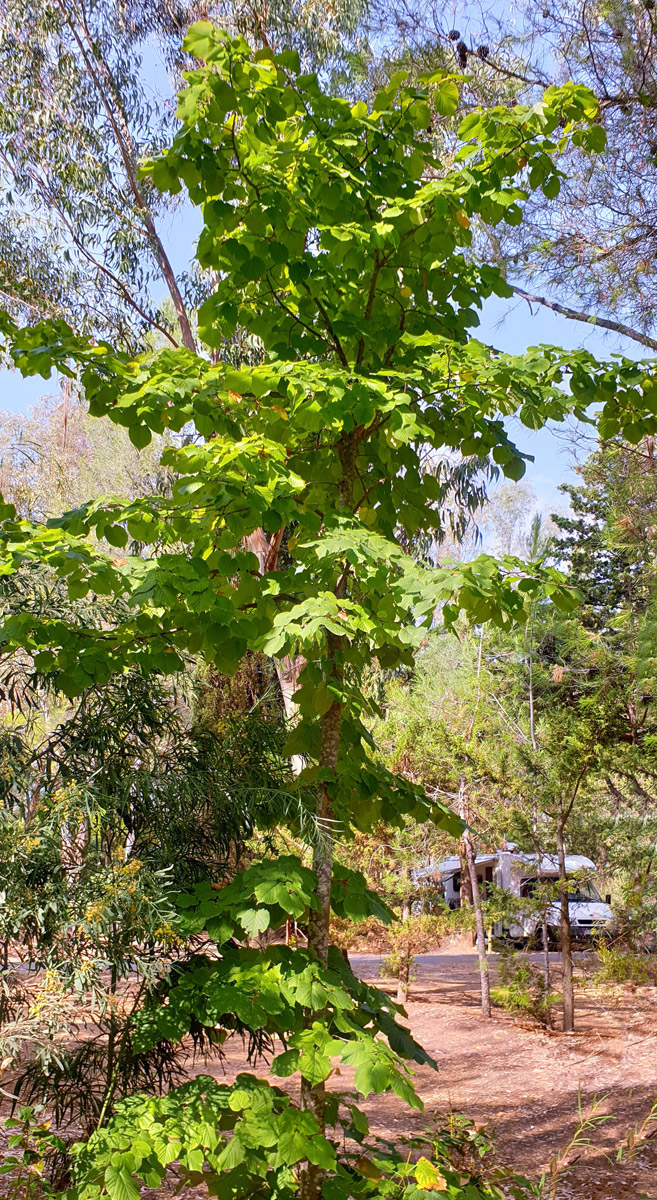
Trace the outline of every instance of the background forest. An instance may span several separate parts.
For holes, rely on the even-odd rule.
[[[528,1021],[534,1037],[578,1031],[582,1004],[657,986],[657,666],[654,222],[657,88],[653,2],[478,9],[418,3],[117,3],[113,0],[7,0],[0,18],[0,295],[4,389],[48,377],[32,407],[0,415],[2,654],[0,662],[0,1085],[7,1122],[0,1185],[9,1196],[135,1199],[141,1192],[340,1199],[434,1192],[461,1200],[562,1196],[570,1164],[603,1120],[593,1103],[540,1172],[493,1155],[487,1135],[468,1119],[428,1109],[420,1127],[423,1071],[437,1066],[412,1020],[417,959],[458,937],[477,952],[482,1020]],[[509,896],[477,882],[475,856],[509,845],[559,858],[560,880],[540,882],[531,899],[540,934],[521,954],[492,936],[510,920]],[[614,346],[507,354],[475,338],[480,315],[499,302],[557,314],[583,335],[606,330]],[[613,933],[582,958],[571,943],[565,854],[587,855],[616,915]],[[513,431],[560,427],[578,466],[555,513],[535,499]],[[657,1128],[653,1093],[630,1130],[619,1161],[637,1163]],[[461,859],[461,908],[446,908],[434,867],[451,854]],[[370,1096],[410,1106],[397,1138],[369,1118]],[[374,986],[356,960],[377,954],[386,986]]]

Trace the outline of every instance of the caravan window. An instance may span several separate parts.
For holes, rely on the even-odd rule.
[[[589,881],[573,881],[569,888],[568,900],[572,901],[600,901],[601,898],[594,885]]]

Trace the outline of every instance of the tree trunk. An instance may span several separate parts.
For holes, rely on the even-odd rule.
[[[399,1004],[405,1005],[408,999],[410,984],[410,976],[412,956],[410,952],[408,941],[402,948],[400,959],[397,993],[396,999]]]
[[[412,957],[410,950],[410,940],[408,939],[402,944],[397,994],[397,1002],[404,1005],[408,998],[410,983],[410,976]],[[402,925],[411,919],[411,904],[410,897],[405,897],[402,902],[401,919]],[[410,870],[407,870],[407,875],[410,876]]]
[[[476,940],[479,962],[482,1015],[486,1018],[491,1017],[489,978],[484,923],[477,877],[474,847],[471,831],[465,830],[462,840],[462,844],[472,904],[474,909],[476,930]],[[463,821],[469,821],[469,810],[467,798],[465,778],[461,775],[459,787],[459,815]]]
[[[560,942],[562,962],[563,990],[563,1032],[570,1032],[574,1031],[574,1000],[572,947],[568,895],[568,888],[565,859],[564,822],[561,816],[557,823],[557,845],[560,886]]]
[[[322,778],[318,785],[315,844],[313,856],[313,867],[317,880],[316,897],[319,908],[310,911],[308,926],[308,953],[325,966],[328,958],[333,852],[333,809],[327,778]],[[335,779],[337,775],[342,717],[342,705],[335,700],[322,718],[318,764],[322,772]],[[358,442],[355,431],[344,437],[338,447],[341,469],[337,508],[351,508]],[[325,1132],[325,1114],[326,1092],[325,1082],[313,1084],[301,1078],[301,1107],[315,1117],[321,1134]],[[299,1175],[299,1200],[320,1200],[325,1170],[307,1161],[302,1163]],[[341,693],[343,681],[343,654],[345,641],[343,636],[327,632],[327,675]],[[336,583],[335,594],[338,599],[344,598],[347,588],[348,569],[346,563]],[[308,1012],[306,1018],[308,1024],[321,1019],[321,1014]]]
[[[475,857],[471,833],[466,832],[463,839],[471,887],[476,929],[476,942],[479,962],[482,1017],[487,1019],[491,1017],[489,976],[483,915],[481,904],[481,900],[476,871]]]
[[[273,660],[279,684],[285,717],[292,724],[297,720],[297,706],[294,700],[294,695],[297,689],[300,675],[305,665],[305,659],[299,655],[292,656],[288,655]],[[263,575],[276,569],[284,528],[279,529],[273,536],[268,537],[263,528],[257,528],[243,540],[246,548],[258,557],[260,574]],[[293,774],[298,775],[303,770],[304,762],[300,755],[292,755],[291,760]]]
[[[551,978],[549,952],[549,933],[547,915],[547,899],[541,886],[545,880],[542,864],[543,860],[543,851],[539,838],[538,810],[535,803],[534,808],[534,846],[537,858],[537,877],[543,906],[540,919],[541,939],[541,945],[543,961],[543,983],[546,1001],[551,992]],[[546,1021],[548,1028],[552,1026],[551,1010],[548,1004],[546,1010]]]
[[[330,910],[333,855],[331,828],[332,804],[326,781],[322,781],[319,786],[316,812],[317,824],[313,857],[313,870],[317,878],[316,897],[319,909],[310,911],[307,932],[309,953],[326,966],[328,958]],[[337,770],[341,717],[341,705],[334,702],[322,719],[319,765],[333,771]],[[326,1091],[324,1081],[314,1084],[302,1077],[301,1084],[301,1107],[315,1116],[320,1132],[324,1132]],[[299,1183],[301,1200],[320,1200],[324,1170],[306,1160],[301,1166]],[[307,1014],[308,1024],[321,1019],[321,1013]],[[334,675],[338,668],[334,664]]]
[[[459,891],[461,908],[472,906],[473,902],[472,888],[466,852],[464,839],[462,839],[459,847],[460,869],[460,884]]]
[[[61,13],[73,36],[83,57],[89,77],[97,91],[113,131],[117,147],[125,172],[126,180],[144,224],[147,241],[155,258],[175,309],[184,346],[193,353],[197,352],[194,335],[184,301],[170,261],[156,228],[152,212],[138,181],[138,154],[134,144],[127,117],[107,64],[100,58],[86,24],[82,22],[82,29],[78,28],[70,10],[62,0],[57,0]]]
[[[549,932],[546,912],[544,913],[541,922],[542,949],[543,957],[543,974],[545,995],[547,1001],[551,992],[551,978],[549,952]],[[553,1026],[550,1006],[546,1007],[546,1020],[549,1027]]]

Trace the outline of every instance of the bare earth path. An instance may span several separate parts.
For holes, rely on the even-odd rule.
[[[429,1068],[417,1069],[416,1086],[425,1103],[425,1114],[412,1112],[393,1095],[369,1098],[365,1105],[373,1133],[389,1140],[459,1110],[486,1127],[498,1146],[498,1161],[536,1180],[554,1154],[566,1147],[577,1124],[578,1088],[585,1111],[595,1097],[604,1097],[601,1111],[614,1116],[592,1134],[593,1146],[586,1148],[559,1184],[558,1200],[657,1200],[657,1134],[629,1161],[616,1162],[616,1153],[633,1127],[642,1123],[657,1098],[657,987],[618,988],[606,993],[578,984],[577,1033],[569,1036],[544,1032],[497,1009],[490,1023],[479,1017],[477,959],[468,945],[461,943],[418,958],[417,975],[407,1008],[409,1028],[439,1063],[438,1073]],[[249,1068],[239,1039],[229,1040],[224,1063],[189,1062],[189,1076],[205,1072],[227,1082]],[[351,954],[352,967],[364,979],[381,986],[378,955]],[[158,1200],[173,1193],[169,1186],[160,1192],[143,1191],[144,1200]],[[194,1188],[185,1191],[189,1200],[200,1200],[206,1193]],[[345,1071],[335,1085],[347,1089],[352,1079]],[[260,1061],[255,1068],[256,1075],[267,1076],[267,1064]],[[494,955],[490,962],[494,981],[496,968]],[[553,960],[558,985],[558,955]],[[289,1087],[293,1080],[275,1081]]]
[[[578,1123],[578,1091],[586,1112],[594,1099],[604,1097],[600,1112],[614,1116],[591,1134],[593,1145],[580,1151],[578,1160],[561,1179],[557,1200],[657,1200],[657,1135],[629,1161],[616,1162],[617,1152],[634,1126],[642,1124],[657,1097],[657,988],[616,988],[606,993],[578,983],[577,1032],[573,1035],[545,1032],[496,1008],[491,1022],[483,1022],[479,1012],[477,960],[470,947],[463,943],[417,959],[417,974],[407,1008],[411,1031],[439,1063],[439,1070],[418,1068],[415,1083],[426,1107],[423,1115],[410,1110],[392,1094],[370,1098],[362,1106],[368,1112],[372,1133],[390,1140],[458,1110],[486,1127],[498,1147],[497,1162],[537,1180],[553,1155],[567,1146]],[[226,1043],[227,1057],[222,1065],[197,1062],[190,1073],[205,1071],[228,1081],[246,1067],[237,1041]],[[349,956],[354,971],[366,981],[385,986],[379,975],[380,956],[354,953]],[[333,1085],[348,1089],[352,1079],[345,1070]],[[555,979],[558,987],[558,955],[551,955]],[[259,1076],[268,1073],[262,1061],[255,1069]],[[495,981],[496,957],[491,957],[491,972]],[[275,1081],[291,1090],[292,1081]]]
[[[657,988],[616,991],[610,995],[586,989],[579,997],[575,1035],[545,1034],[496,1009],[492,1021],[484,1022],[478,1013],[478,978],[475,954],[447,950],[418,958],[417,975],[408,1006],[409,1024],[415,1036],[439,1062],[438,1074],[427,1068],[417,1070],[417,1084],[428,1116],[458,1110],[489,1127],[499,1148],[499,1161],[536,1178],[554,1153],[567,1145],[577,1123],[578,1088],[585,1110],[595,1096],[606,1098],[600,1111],[616,1115],[592,1134],[594,1142],[560,1184],[559,1197],[568,1200],[657,1200],[657,1137],[629,1162],[616,1163],[616,1152],[633,1126],[643,1121],[657,1096]],[[388,1097],[367,1104],[373,1131],[388,1135],[426,1118],[408,1116],[408,1110],[394,1098]],[[366,980],[377,983],[380,959],[373,955],[351,955],[353,969]]]

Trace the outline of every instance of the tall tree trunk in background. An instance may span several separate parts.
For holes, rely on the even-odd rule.
[[[549,938],[549,930],[547,918],[547,911],[544,909],[541,920],[541,933],[543,964],[543,983],[546,1000],[547,1001],[551,993],[551,982]],[[548,1027],[552,1027],[552,1016],[549,1004],[546,1008],[546,1020]]]
[[[535,725],[535,703],[533,677],[534,625],[537,604],[533,603],[531,609],[531,615],[528,629],[529,633],[528,668],[528,690],[530,729],[530,737],[532,749],[536,754],[538,747]],[[549,935],[547,915],[547,908],[544,905],[541,918],[541,934],[543,961],[543,982],[546,1002],[551,992],[551,984],[549,950]],[[534,844],[537,857],[537,877],[540,885],[544,878],[542,869],[543,851],[539,835],[539,824],[538,807],[534,798]],[[549,1027],[552,1023],[551,1012],[548,1004],[546,1010],[546,1020]]]
[[[541,938],[541,947],[543,963],[543,984],[546,1000],[551,992],[551,977],[549,951],[549,932],[547,914],[548,910],[547,899],[541,886],[546,881],[542,866],[543,858],[543,849],[540,842],[538,820],[538,811],[535,803],[534,808],[534,847],[537,858],[537,877],[539,884],[539,894],[542,900],[542,908],[540,920]],[[551,1010],[548,1005],[546,1009],[546,1021],[549,1028],[552,1024]]]
[[[479,963],[481,1002],[482,1017],[489,1019],[491,1015],[490,998],[490,987],[483,914],[477,876],[474,846],[471,832],[466,829],[462,839],[472,897],[472,903],[475,915],[476,941]],[[460,782],[459,791],[459,814],[463,820],[467,821],[469,816],[465,784],[465,780],[462,775]]]
[[[317,824],[313,857],[313,867],[317,880],[315,896],[318,902],[317,910],[311,910],[308,925],[308,953],[325,967],[328,957],[333,855],[333,806],[327,779],[323,777],[318,784],[316,814]],[[342,704],[335,700],[322,718],[318,763],[334,780],[337,776],[342,718]],[[356,461],[358,450],[358,431],[343,435],[338,447],[341,475],[338,492],[338,509],[352,509]],[[301,1108],[315,1116],[321,1134],[325,1131],[326,1086],[324,1081],[314,1084],[302,1077],[301,1086]],[[342,690],[344,674],[343,668],[344,637],[327,632],[326,674],[328,682],[333,682],[339,694]],[[325,1170],[307,1161],[301,1164],[299,1183],[300,1200],[320,1200]],[[349,565],[345,563],[336,584],[335,595],[340,600],[346,596]],[[307,1025],[322,1019],[320,1013],[307,1011],[305,1017]]]
[[[97,91],[110,124],[125,173],[126,181],[144,225],[145,239],[157,263],[175,309],[183,345],[194,354],[197,348],[188,313],[172,266],[156,227],[152,210],[140,184],[138,172],[139,157],[133,141],[129,123],[111,73],[103,59],[98,56],[97,49],[84,17],[63,0],[55,0],[84,60],[88,75]],[[110,274],[100,259],[94,258],[97,268]],[[122,288],[123,293],[131,299],[126,289]],[[158,329],[163,328],[155,322],[151,322]],[[120,288],[120,280],[113,277]]]
[[[466,852],[464,839],[462,838],[459,844],[460,874],[460,885],[459,889],[460,907],[463,908],[472,906],[473,902],[472,888]]]
[[[297,715],[297,708],[294,698],[300,675],[305,665],[305,659],[301,655],[287,656],[273,659],[279,685],[285,716],[288,722],[294,723]],[[257,556],[261,576],[276,569],[282,540],[285,528],[279,529],[270,539],[262,528],[258,528],[244,539],[246,548]],[[294,774],[299,775],[304,765],[302,757],[294,754],[291,759]]]
[[[401,948],[397,995],[397,1002],[404,1005],[408,999],[412,957],[409,937],[402,944]],[[401,909],[401,919],[402,926],[411,920],[411,901],[410,894],[403,897]],[[410,886],[410,868],[407,867],[405,873],[406,882]]]
[[[563,1032],[572,1032],[574,1028],[574,1004],[573,965],[567,877],[565,859],[564,818],[560,813],[557,823],[557,846],[560,886],[560,944],[562,961],[563,991]]]

